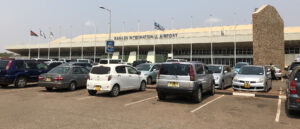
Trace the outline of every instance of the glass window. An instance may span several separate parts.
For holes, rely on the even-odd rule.
[[[15,63],[16,67],[16,69],[24,69],[25,68],[24,65],[24,61],[20,61],[20,59],[18,62],[18,59]]]
[[[55,68],[49,71],[48,73],[52,73],[63,74],[67,74],[69,72],[70,68],[68,67],[55,67]]]
[[[83,73],[79,67],[73,67],[72,72],[72,74],[83,74]]]
[[[149,71],[150,69],[150,64],[141,64],[136,67],[139,71]]]
[[[110,67],[105,67],[102,66],[98,67],[93,67],[91,71],[92,74],[109,74],[110,72]]]
[[[159,70],[160,65],[159,67],[159,65],[154,65],[151,70],[151,71],[158,70]]]
[[[9,62],[8,60],[0,60],[0,69],[5,69]]]
[[[243,66],[239,72],[239,74],[248,75],[263,75],[264,73],[264,71],[262,67],[250,67],[252,66],[249,67],[245,66],[244,68]]]
[[[33,62],[25,62],[25,68],[28,69],[37,69],[37,63]]]
[[[131,67],[127,67],[128,73],[131,74],[137,74],[137,70],[135,70],[135,69]]]
[[[37,66],[38,69],[41,70],[47,70],[48,69],[47,65],[46,65],[42,63],[38,63]]]
[[[190,70],[188,69],[190,69],[190,65],[184,64],[163,64],[162,63],[161,68],[160,74],[163,75],[187,75],[185,76],[189,75]]]
[[[126,71],[125,66],[119,66],[117,67],[116,68],[116,72],[119,73],[126,73]]]
[[[209,70],[213,72],[214,73],[221,73],[222,69],[222,66],[207,66]]]
[[[88,74],[89,72],[89,70],[85,68],[82,67],[80,68],[81,70],[84,74]]]
[[[203,66],[199,64],[197,64],[196,67],[196,73],[199,74],[203,74]]]

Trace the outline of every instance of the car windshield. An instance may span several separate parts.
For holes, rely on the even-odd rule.
[[[65,74],[69,72],[70,68],[71,67],[56,67],[54,68],[47,73],[54,73],[61,74]]]
[[[173,60],[171,59],[166,61],[167,62],[178,62],[178,60],[174,60],[173,58]]]
[[[0,60],[0,69],[5,69],[9,62],[8,60]]]
[[[214,73],[221,73],[222,69],[222,66],[208,66],[208,69]]]
[[[78,62],[89,63],[89,61],[87,60],[78,60]]]
[[[110,67],[105,67],[102,66],[98,67],[93,67],[91,71],[92,74],[109,74],[110,72]]]
[[[248,75],[263,75],[264,73],[264,71],[262,67],[242,67],[240,71],[239,70],[239,74]]]
[[[148,64],[140,64],[142,65],[138,65],[137,68],[139,71],[149,71],[150,67],[150,65]]]
[[[243,66],[248,65],[245,63],[237,63],[235,67],[236,68],[241,68]]]
[[[292,64],[290,68],[292,71],[296,66],[300,65],[300,62],[296,62],[292,63]]]
[[[117,64],[121,62],[121,60],[110,60],[110,64]]]
[[[160,74],[163,75],[189,75],[190,67],[190,65],[186,64],[163,64],[162,63],[161,68]]]

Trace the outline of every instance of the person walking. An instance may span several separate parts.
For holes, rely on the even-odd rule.
[[[271,69],[271,74],[272,80],[276,80],[275,71],[275,67],[271,62],[270,64],[271,68],[270,71]]]

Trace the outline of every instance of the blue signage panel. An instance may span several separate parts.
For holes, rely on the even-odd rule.
[[[114,41],[110,40],[106,41],[106,50],[105,48],[106,52],[107,53],[113,53],[114,51]]]

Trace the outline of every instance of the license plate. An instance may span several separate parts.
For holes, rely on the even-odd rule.
[[[96,86],[96,90],[99,91],[100,91],[101,86]]]
[[[171,87],[179,87],[179,86],[178,82],[169,82],[168,86]]]
[[[46,80],[44,81],[50,82],[51,80],[51,78],[46,78]]]
[[[249,83],[245,83],[244,86],[246,88],[250,88],[250,84]]]

